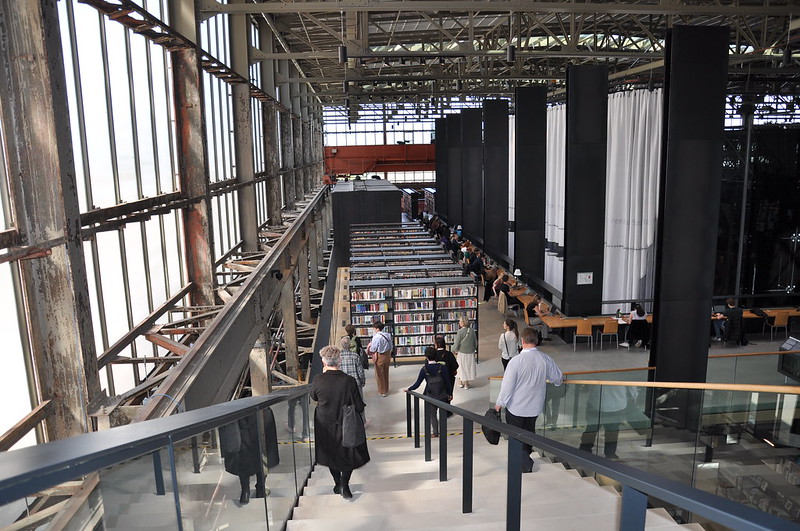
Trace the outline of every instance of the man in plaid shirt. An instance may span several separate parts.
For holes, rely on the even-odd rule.
[[[363,389],[365,385],[365,376],[363,367],[358,353],[349,350],[350,344],[350,336],[343,336],[340,340],[340,346],[341,350],[340,359],[340,370],[346,374],[351,376],[356,379],[363,398]]]

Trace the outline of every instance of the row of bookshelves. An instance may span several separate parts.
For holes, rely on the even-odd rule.
[[[459,327],[458,318],[466,316],[477,330],[477,287],[470,278],[464,276],[460,266],[454,263],[451,256],[417,223],[395,223],[397,224],[351,225],[350,283],[351,319],[360,337],[372,337],[372,323],[378,319],[385,324],[384,330],[392,334],[396,357],[422,356],[426,347],[432,346],[435,335],[444,335],[446,343],[452,344]]]

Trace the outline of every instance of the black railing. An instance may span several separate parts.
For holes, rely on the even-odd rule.
[[[488,427],[508,437],[506,530],[516,531],[520,530],[522,472],[522,444],[526,443],[575,466],[609,477],[623,485],[619,529],[627,531],[644,529],[649,496],[733,529],[746,531],[787,529],[792,526],[791,522],[686,485],[606,459],[510,425],[423,395],[413,391],[407,391],[406,403],[407,413],[407,435],[414,440],[415,447],[420,447],[420,401],[424,401],[426,407],[435,407],[442,411],[449,411],[463,418],[462,513],[471,513],[473,506],[473,437],[475,424]],[[447,481],[447,416],[439,413],[439,459],[440,481]],[[426,461],[432,461],[432,440],[430,427],[426,415],[424,425],[424,457]]]

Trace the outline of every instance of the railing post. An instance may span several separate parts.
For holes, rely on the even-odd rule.
[[[628,486],[623,485],[622,495],[621,510],[619,524],[619,530],[624,531],[637,530],[644,529],[647,506],[647,496],[639,491]]]
[[[520,527],[521,501],[522,469],[522,443],[511,435],[508,439],[508,447],[507,494],[507,522],[506,527],[507,531],[519,531]]]
[[[439,431],[440,435],[439,440],[439,459],[440,463],[439,470],[439,478],[440,482],[447,482],[447,411],[438,407],[438,415]]]
[[[200,463],[198,447],[197,437],[195,436],[191,438],[191,447],[193,467],[193,472],[199,475],[200,471]]]
[[[183,531],[182,513],[180,499],[180,493],[177,478],[177,467],[175,458],[174,443],[170,435],[170,441],[168,445],[168,452],[170,463],[171,475],[173,486],[173,491],[176,514],[178,531]]]
[[[420,445],[419,417],[419,398],[415,396],[414,399],[414,447],[419,449]]]
[[[162,463],[159,449],[151,454],[152,456],[154,472],[154,476],[156,491],[156,495],[162,496],[165,495],[165,488],[163,474]]]
[[[432,406],[429,401],[424,401],[424,420],[423,418],[425,442],[424,445],[425,461],[427,462],[432,461],[431,436],[431,429],[430,422],[428,421]]]
[[[412,427],[411,404],[411,395],[408,393],[406,393],[406,413],[407,433],[407,437],[411,438],[412,434]]]
[[[463,468],[462,475],[462,513],[472,513],[473,491],[473,421],[464,417],[463,428],[463,455],[462,464]]]

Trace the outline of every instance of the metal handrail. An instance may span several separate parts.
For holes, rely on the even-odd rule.
[[[508,476],[506,526],[507,531],[518,531],[520,527],[522,473],[521,468],[522,444],[525,443],[548,452],[572,464],[606,476],[623,485],[619,530],[644,529],[648,495],[728,527],[745,531],[786,529],[787,521],[783,519],[671,480],[612,461],[510,425],[412,391],[406,391],[407,435],[414,438],[415,447],[419,447],[419,401],[463,417],[463,446],[462,513],[472,512],[472,467],[474,422],[509,437],[507,468]],[[439,414],[439,433],[440,481],[447,481],[447,416]],[[430,424],[425,421],[425,461],[431,461]],[[412,428],[412,397],[414,398],[413,433]]]
[[[245,398],[146,422],[131,424],[7,452],[0,454],[0,506],[32,494],[119,463],[146,455],[180,441],[235,421],[269,407],[307,394],[309,386],[304,385],[278,391],[262,396]]]

